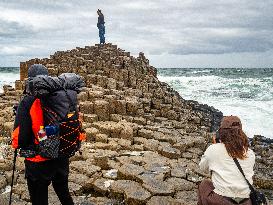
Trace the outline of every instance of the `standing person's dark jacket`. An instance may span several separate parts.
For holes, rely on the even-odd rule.
[[[104,19],[104,15],[102,13],[98,16],[98,20],[97,27],[98,27],[100,26],[98,25],[105,24]]]

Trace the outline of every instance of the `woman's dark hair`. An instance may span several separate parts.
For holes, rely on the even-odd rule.
[[[238,127],[233,127],[231,128],[220,128],[218,132],[219,132],[219,136],[221,141],[225,146],[228,153],[232,158],[245,159],[246,157],[246,153],[248,149],[249,145],[248,139],[243,130]]]

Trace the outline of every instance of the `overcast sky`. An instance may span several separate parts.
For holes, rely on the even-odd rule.
[[[99,40],[98,35],[96,10],[100,8],[105,15],[106,27],[106,41],[115,44],[119,47],[136,55],[142,50],[150,60],[151,65],[158,67],[273,67],[273,0],[145,0],[62,0],[0,0],[0,66],[19,66],[19,62],[36,57],[46,57],[58,50],[64,50],[96,44]]]

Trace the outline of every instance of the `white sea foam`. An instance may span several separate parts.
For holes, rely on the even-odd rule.
[[[237,78],[233,75],[232,77],[224,75],[216,75],[213,73],[206,72],[205,75],[196,76],[194,72],[190,72],[194,75],[189,75],[189,71],[185,75],[171,76],[171,71],[169,74],[165,70],[165,73],[158,76],[159,80],[167,83],[177,90],[184,99],[191,100],[195,100],[201,103],[213,106],[223,112],[224,115],[236,115],[240,117],[243,123],[244,129],[246,133],[249,137],[253,137],[254,134],[259,134],[273,139],[273,109],[272,111],[273,103],[273,76],[265,77],[239,77]]]
[[[3,72],[5,73],[0,73],[0,93],[3,92],[3,85],[12,85],[14,88],[15,82],[15,81],[19,79],[19,73],[9,73]]]

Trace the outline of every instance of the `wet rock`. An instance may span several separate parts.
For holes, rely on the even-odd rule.
[[[108,135],[99,133],[97,134],[95,134],[95,141],[98,142],[107,143],[108,141]]]
[[[126,101],[124,100],[116,100],[114,103],[114,105],[116,109],[116,113],[121,115],[125,115],[126,113]]]
[[[122,116],[118,114],[110,114],[110,121],[118,122],[122,120]]]
[[[103,172],[103,176],[104,178],[113,179],[117,179],[118,175],[118,170],[116,169],[113,169],[109,170],[104,170]]]
[[[139,184],[136,182],[128,180],[117,180],[119,181],[114,181],[111,185],[111,190],[113,193],[120,194],[124,194],[125,196],[125,200],[127,204],[133,204],[131,205],[138,204],[145,204],[145,203],[151,196],[151,194]]]
[[[104,100],[96,100],[94,103],[94,112],[98,117],[98,119],[102,121],[106,121],[109,120],[110,115],[109,112],[109,102],[108,102]]]
[[[166,181],[167,183],[172,184],[172,185],[176,191],[185,191],[192,190],[197,187],[196,186],[195,184],[184,179],[179,178],[175,178],[171,177],[173,178],[168,178]]]
[[[187,176],[187,168],[184,166],[178,164],[174,166],[171,170],[171,176],[173,177],[186,178]]]
[[[136,180],[138,175],[144,172],[146,170],[142,167],[134,164],[125,164],[121,166],[118,171],[119,171],[119,176],[124,179],[135,180]]]
[[[80,102],[79,105],[80,109],[79,107],[80,112],[87,114],[91,114],[94,113],[94,104],[92,102],[86,101],[84,102]]]
[[[0,176],[0,189],[2,189],[7,185],[7,181],[5,176],[1,175]]]
[[[206,142],[205,138],[196,136],[194,137],[189,136],[187,137],[181,138],[177,143],[173,145],[174,147],[178,149],[182,152],[186,151],[187,149],[195,146],[197,149],[197,147],[203,150],[204,150],[204,145],[205,147],[207,143]]]
[[[73,195],[81,195],[83,192],[83,186],[80,185],[80,184],[72,182],[71,182],[67,185],[69,185],[69,189],[70,193],[73,193]]]
[[[149,139],[153,138],[153,131],[144,129],[140,129],[138,132],[138,135],[141,137]]]
[[[86,92],[83,92],[79,93],[77,97],[79,101],[86,101],[88,98],[88,93]]]
[[[108,158],[108,156],[103,156],[99,155],[101,156],[94,156],[94,160],[93,161],[94,165],[98,166],[99,167],[104,170],[105,170],[109,169]]]
[[[272,178],[268,177],[265,176],[258,173],[256,173],[256,176],[255,174],[253,180],[255,185],[260,188],[267,189],[272,189],[273,185],[273,181]]]
[[[121,149],[127,150],[131,150],[132,148],[132,144],[131,140],[123,139],[117,139],[117,143],[121,146]]]
[[[93,123],[93,127],[94,127],[101,131],[101,132],[110,136],[113,138],[121,138],[125,139],[132,140],[133,136],[133,131],[132,124],[125,121],[115,122],[109,121],[105,121],[107,122],[101,122]]]
[[[188,169],[186,170],[187,174],[187,180],[193,182],[193,183],[197,183],[202,181],[203,177],[201,176],[197,173],[192,170]]]
[[[140,103],[136,100],[128,100],[126,103],[127,113],[130,114],[135,115],[135,114],[140,107]]]
[[[28,188],[26,183],[24,184],[18,184],[14,185],[13,192],[13,193],[18,195],[20,196],[29,194],[28,193]]]
[[[11,184],[12,177],[12,173],[14,172],[11,171],[7,171],[3,174],[5,174],[5,179],[6,177],[7,184]],[[14,184],[16,184],[18,176],[19,176],[17,172],[15,172],[14,175]],[[1,188],[1,184],[0,186]]]
[[[174,197],[177,199],[179,199],[185,203],[185,204],[196,205],[198,197],[197,196],[197,191],[193,190],[194,191],[180,191],[176,193]]]
[[[92,203],[90,204],[85,204],[88,205],[107,205],[118,204],[122,204],[121,202],[115,199],[110,199],[106,197],[90,197],[89,199],[88,197],[88,202]],[[82,205],[86,205],[84,204],[79,204]]]
[[[131,124],[126,123],[122,123],[122,129],[120,133],[120,138],[131,140],[133,139],[133,128],[129,125]]]
[[[166,133],[162,132],[154,132],[153,137],[155,139],[162,142],[167,142],[171,144],[177,143],[176,142],[176,141],[175,137],[171,135],[171,132]],[[163,130],[166,131],[166,129]]]
[[[6,160],[0,160],[0,171],[11,171],[13,166],[12,163],[12,161]]]
[[[144,125],[146,125],[147,121],[144,117],[134,117],[134,118],[133,122],[137,124]]]
[[[147,181],[148,183],[151,180],[155,180],[162,181],[164,180],[166,176],[165,177],[165,173],[155,172],[150,171],[146,171],[137,176],[138,180],[139,181],[143,183]]]
[[[112,78],[108,78],[107,81],[107,88],[110,89],[116,89],[117,85],[117,84],[116,80]]]
[[[151,195],[173,195],[175,192],[175,190],[173,186],[164,181],[152,179],[146,179],[143,184],[144,189],[145,188],[153,194]]]
[[[171,205],[171,201],[174,199],[170,196],[153,196],[147,203],[147,205]]]
[[[97,172],[101,170],[101,168],[97,166],[93,165],[87,161],[74,161],[70,163],[71,170],[72,169],[76,170],[80,173],[88,176],[91,176]]]
[[[165,180],[164,179],[170,176],[170,167],[165,164],[167,163],[154,162],[150,161],[152,162],[147,163],[144,167],[147,171],[155,175],[156,177],[154,178],[159,179]]]
[[[85,130],[87,139],[85,139],[89,142],[94,141],[96,139],[96,135],[99,134],[99,130],[93,127],[89,128],[86,128]]]
[[[69,181],[75,183],[76,183],[84,187],[85,185],[86,187],[86,183],[88,180],[89,179],[88,176],[84,175],[85,174],[72,173],[70,174],[69,175]]]
[[[95,180],[93,184],[93,186],[94,190],[100,193],[104,194],[110,191],[110,188],[112,184],[115,181],[113,180],[102,178]]]
[[[158,152],[164,156],[169,158],[172,159],[176,159],[180,157],[181,156],[181,152],[177,149],[173,147],[172,146],[171,144],[167,143],[160,143],[160,146],[158,148]]]
[[[90,123],[97,122],[99,120],[98,115],[94,114],[84,114],[83,118],[86,123]]]
[[[104,94],[104,92],[99,90],[90,90],[88,93],[89,99],[92,100],[102,99]]]

